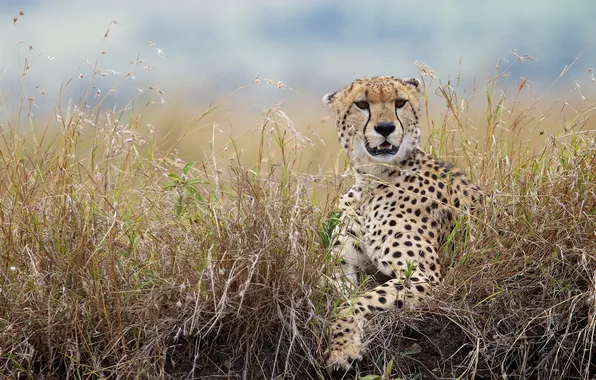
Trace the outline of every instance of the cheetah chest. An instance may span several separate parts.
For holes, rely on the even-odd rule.
[[[432,282],[439,281],[440,277],[439,256],[438,252],[446,233],[450,231],[453,220],[453,213],[449,206],[448,191],[444,182],[437,178],[432,185],[423,175],[411,174],[403,177],[392,183],[373,184],[373,189],[361,206],[362,223],[361,232],[363,247],[367,256],[381,273],[392,278],[401,277],[408,268],[416,268],[416,272],[424,275]]]

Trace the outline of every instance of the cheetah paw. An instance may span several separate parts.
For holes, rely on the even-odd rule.
[[[353,342],[349,342],[344,344],[340,347],[330,348],[326,362],[328,370],[335,371],[348,371],[353,363],[362,359],[362,356],[360,352],[360,345]]]

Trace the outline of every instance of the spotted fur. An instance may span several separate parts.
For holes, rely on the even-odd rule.
[[[365,323],[378,312],[414,307],[431,292],[432,287],[441,282],[440,249],[462,210],[470,210],[482,196],[480,189],[469,182],[460,170],[437,160],[420,149],[419,105],[420,83],[416,78],[372,77],[357,80],[342,90],[325,95],[323,101],[336,115],[336,123],[339,140],[349,157],[351,166],[355,173],[354,184],[341,199],[342,221],[335,250],[341,259],[334,278],[339,289],[352,289],[358,282],[360,273],[364,272],[386,279],[384,283],[348,302],[333,323],[327,355],[327,363],[331,368],[347,370],[353,361],[361,359]]]

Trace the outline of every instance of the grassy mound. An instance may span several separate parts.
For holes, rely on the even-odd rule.
[[[257,163],[246,164],[239,155],[230,161],[215,153],[202,162],[181,162],[171,147],[158,147],[152,134],[142,129],[139,115],[98,110],[93,113],[77,111],[59,118],[60,132],[55,139],[34,140],[11,125],[2,125],[0,168],[0,378],[251,378],[325,378],[321,357],[325,348],[327,321],[338,311],[337,295],[325,283],[334,261],[328,251],[335,195],[344,187],[343,176],[310,175],[298,168],[302,141],[293,128],[270,116],[260,129],[261,139]],[[433,73],[422,66],[427,88],[437,88],[441,106],[426,97],[427,109],[441,107],[442,118],[429,118],[427,150],[469,168],[471,177],[485,188],[488,196],[482,214],[463,219],[450,240],[445,283],[423,309],[374,319],[366,358],[356,370],[362,375],[384,374],[404,378],[453,378],[588,379],[596,377],[596,361],[593,344],[596,324],[596,143],[590,118],[594,104],[558,113],[538,102],[522,101],[526,83],[521,83],[516,96],[496,95],[499,75],[484,88],[462,99],[453,83],[432,83]],[[542,144],[535,143],[547,121],[564,124]],[[484,116],[474,117],[469,104],[486,95]],[[330,194],[321,202],[320,192]]]

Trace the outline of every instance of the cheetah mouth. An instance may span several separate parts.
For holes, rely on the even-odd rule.
[[[376,147],[371,147],[367,141],[366,144],[366,148],[369,154],[373,156],[386,155],[396,155],[398,151],[399,147],[392,144],[386,141]]]

